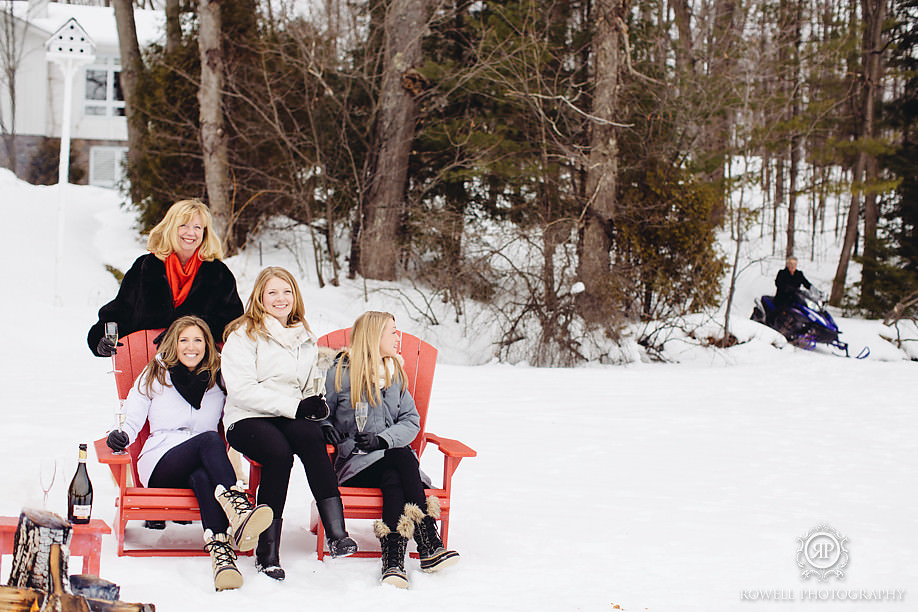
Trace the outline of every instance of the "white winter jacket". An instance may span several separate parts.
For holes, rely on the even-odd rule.
[[[171,383],[171,377],[167,371],[165,387],[154,381],[151,388],[150,397],[146,396],[140,387],[143,374],[137,378],[123,405],[125,416],[124,430],[132,444],[146,421],[150,421],[150,434],[143,446],[137,462],[138,474],[143,485],[147,486],[154,468],[166,452],[196,435],[209,431],[216,431],[224,408],[225,396],[217,384],[207,390],[202,399],[200,409],[196,409],[184,399]]]
[[[316,394],[313,384],[318,352],[315,336],[301,326],[285,328],[274,317],[266,316],[265,335],[257,335],[255,341],[247,335],[244,324],[232,332],[225,342],[222,353],[222,370],[227,390],[227,400],[223,420],[225,428],[229,429],[232,424],[243,419],[255,417],[277,417],[295,418],[299,400]]]

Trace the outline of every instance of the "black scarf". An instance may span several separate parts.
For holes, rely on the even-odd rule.
[[[190,372],[186,366],[180,363],[169,369],[172,382],[176,389],[185,400],[196,409],[200,409],[203,396],[207,390],[210,379],[210,371],[203,370],[196,374]]]

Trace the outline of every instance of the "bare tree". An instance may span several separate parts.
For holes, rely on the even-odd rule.
[[[120,81],[125,102],[125,112],[128,135],[128,152],[127,157],[129,177],[132,168],[137,168],[141,152],[141,144],[144,132],[143,123],[137,110],[137,86],[140,73],[143,69],[143,63],[137,36],[132,0],[112,0],[118,34],[121,59]],[[131,183],[131,197],[134,204],[139,204],[144,195]]]
[[[858,83],[856,98],[856,123],[855,142],[859,145],[851,180],[851,195],[843,243],[830,296],[830,303],[836,306],[840,305],[844,292],[849,262],[852,255],[857,234],[862,198],[871,207],[869,224],[870,238],[865,237],[865,243],[875,241],[877,213],[875,209],[875,198],[866,198],[864,193],[869,193],[875,179],[875,166],[866,148],[867,140],[875,134],[877,105],[882,67],[880,60],[883,53],[882,28],[886,13],[886,0],[862,0],[861,4],[864,22],[861,56],[861,64],[856,75]],[[868,170],[874,172],[872,177]]]
[[[595,5],[594,31],[592,40],[593,56],[593,80],[594,90],[589,155],[586,176],[587,203],[584,212],[584,223],[580,261],[580,273],[586,289],[579,298],[581,312],[588,321],[599,322],[608,318],[610,303],[608,292],[611,262],[612,230],[616,206],[616,191],[618,147],[615,120],[619,113],[617,94],[622,58],[623,37],[627,37],[623,19],[626,9],[625,0],[599,0]]]
[[[232,215],[228,169],[228,157],[227,136],[224,128],[223,93],[225,78],[225,60],[222,47],[221,2],[213,0],[199,0],[199,44],[201,60],[201,81],[199,93],[200,113],[200,135],[209,205],[214,215],[216,230],[228,247],[232,249]]]
[[[398,240],[399,230],[406,208],[405,197],[409,156],[414,137],[417,108],[417,96],[424,90],[424,80],[418,72],[422,56],[422,38],[427,29],[427,21],[431,8],[431,0],[393,0],[387,8],[384,21],[383,70],[377,105],[373,140],[368,161],[368,187],[362,203],[362,216],[359,233],[358,269],[364,277],[387,280],[395,279],[399,247]]]
[[[25,29],[29,23],[19,21],[13,14],[13,2],[5,4],[0,35],[0,81],[5,87],[9,105],[9,112],[7,116],[0,115],[0,128],[5,146],[9,169],[15,174],[17,170],[16,121],[17,111],[17,77],[20,64],[22,60]],[[21,22],[22,27],[17,27]]]

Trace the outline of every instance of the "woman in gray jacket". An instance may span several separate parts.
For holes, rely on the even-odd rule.
[[[440,517],[437,497],[426,498],[417,457],[409,445],[420,431],[420,418],[413,399],[407,389],[407,378],[398,353],[399,336],[393,314],[371,311],[359,316],[351,331],[351,345],[338,359],[336,368],[329,372],[326,382],[329,415],[326,422],[334,426],[339,438],[335,468],[343,487],[380,487],[383,497],[382,520],[377,520],[373,527],[382,549],[382,582],[405,588],[408,584],[404,561],[408,538],[415,537],[422,571],[434,572],[454,564],[460,559],[458,553],[444,548],[436,528],[436,520]],[[357,403],[369,404],[365,423],[358,427]]]
[[[303,299],[295,280],[286,269],[268,266],[259,274],[243,315],[228,326],[223,351],[223,372],[227,390],[227,400],[223,420],[229,445],[262,465],[262,477],[257,495],[259,503],[267,504],[274,512],[274,522],[261,536],[256,551],[256,568],[276,580],[283,580],[286,574],[280,565],[279,552],[283,513],[294,456],[298,457],[302,463],[326,533],[329,550],[333,557],[347,556],[357,551],[357,545],[345,529],[342,503],[335,474],[327,454],[325,437],[318,421],[329,414],[318,388],[322,381],[318,374],[318,349],[315,336],[305,320]]]

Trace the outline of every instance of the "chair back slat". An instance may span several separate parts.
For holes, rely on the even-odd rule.
[[[420,418],[420,432],[410,445],[420,456],[424,449],[424,437],[438,349],[409,333],[401,332],[400,352],[405,362],[403,366],[408,378],[408,389],[414,399]],[[342,349],[348,346],[350,338],[350,329],[340,329],[324,335],[318,341],[318,345],[336,349]]]
[[[118,348],[114,360],[117,391],[119,399],[123,401],[127,396],[136,379],[156,353],[157,348],[153,341],[163,330],[140,330],[118,340],[124,345]]]
[[[124,345],[119,347],[115,355],[116,383],[119,400],[124,401],[129,393],[136,379],[155,355],[158,347],[152,341],[164,330],[160,329],[140,330],[118,340]],[[141,486],[137,469],[137,460],[145,442],[149,435],[149,423],[147,420],[132,444],[127,449],[131,456],[131,469],[134,486]]]

